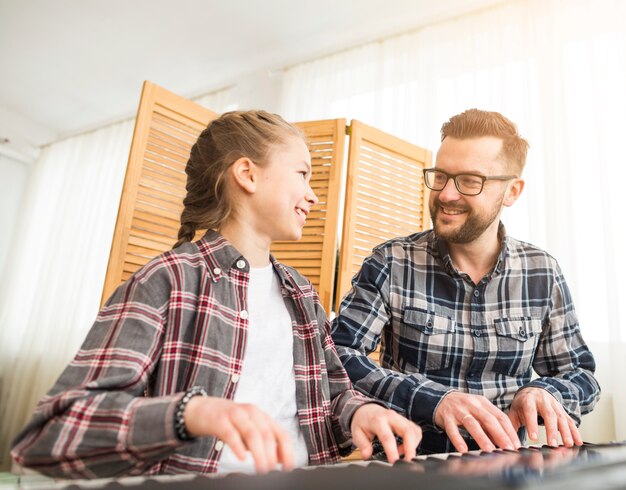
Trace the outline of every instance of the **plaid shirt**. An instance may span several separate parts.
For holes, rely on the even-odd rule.
[[[437,238],[432,230],[389,241],[375,248],[352,281],[353,287],[344,299],[333,323],[332,335],[343,363],[356,388],[362,392],[385,401],[394,409],[430,430],[438,431],[434,423],[434,413],[443,396],[453,389],[485,396],[503,411],[508,409],[516,392],[522,387],[534,386],[548,390],[578,423],[582,414],[592,411],[599,396],[599,386],[593,375],[595,362],[581,335],[571,296],[556,260],[545,252],[531,245],[505,236],[504,226],[500,225],[501,252],[493,271],[475,285],[468,275],[455,269],[445,242]],[[376,348],[381,341],[381,368],[365,356]],[[532,368],[540,377],[531,381]]]
[[[81,349],[51,390],[39,403],[33,418],[17,438],[12,454],[18,463],[53,476],[90,478],[126,474],[182,473],[186,472],[207,473],[216,471],[222,447],[214,437],[203,437],[184,443],[177,439],[174,429],[174,413],[176,405],[186,390],[196,385],[204,387],[211,396],[233,399],[235,392],[245,350],[248,324],[246,311],[249,265],[237,250],[218,234],[210,231],[199,242],[186,244],[156,258],[117,289],[100,312]],[[333,463],[352,449],[350,425],[353,412],[363,404],[371,401],[353,389],[334,348],[326,315],[310,282],[293,269],[280,264],[272,257],[286,306],[293,320],[294,364],[298,416],[309,453],[309,464]]]

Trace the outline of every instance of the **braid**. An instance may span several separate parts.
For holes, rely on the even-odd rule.
[[[172,248],[176,248],[183,244],[183,243],[190,242],[194,239],[196,233],[197,227],[194,223],[183,223],[180,227],[178,233],[178,240]]]

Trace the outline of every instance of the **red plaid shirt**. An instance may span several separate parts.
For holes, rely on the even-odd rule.
[[[200,241],[183,245],[156,258],[120,286],[101,310],[81,349],[51,390],[38,404],[35,414],[16,440],[12,454],[18,463],[53,476],[89,478],[126,474],[209,473],[216,471],[221,453],[216,437],[201,437],[189,442],[179,442],[174,431],[174,409],[184,392],[194,386],[202,386],[213,396],[233,399],[237,386],[236,377],[241,371],[247,336],[247,288],[249,280],[249,265],[243,256],[218,233],[210,231]],[[297,272],[271,259],[279,277],[282,293],[293,323],[294,363],[298,417],[308,447],[310,464],[332,463],[351,450],[350,421],[356,409],[370,400],[354,391],[334,348],[326,315],[310,282]]]

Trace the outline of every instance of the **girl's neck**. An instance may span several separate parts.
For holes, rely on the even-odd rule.
[[[241,223],[234,221],[229,221],[218,230],[221,235],[225,238],[248,260],[250,267],[257,268],[266,266],[270,263],[269,258],[271,241],[268,237],[260,235],[257,231]]]

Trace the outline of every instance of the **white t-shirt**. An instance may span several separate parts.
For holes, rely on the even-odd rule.
[[[293,343],[292,322],[282,296],[278,278],[271,264],[266,267],[250,269],[250,280],[248,290],[248,305],[249,323],[246,350],[243,360],[242,370],[234,398],[235,403],[252,403],[265,412],[289,433],[294,453],[294,463],[296,467],[308,465],[308,452],[304,438],[300,429],[297,413],[295,376],[293,366]],[[218,467],[218,473],[231,472],[255,472],[254,463],[250,452],[243,462],[239,461],[228,445],[224,445]]]

